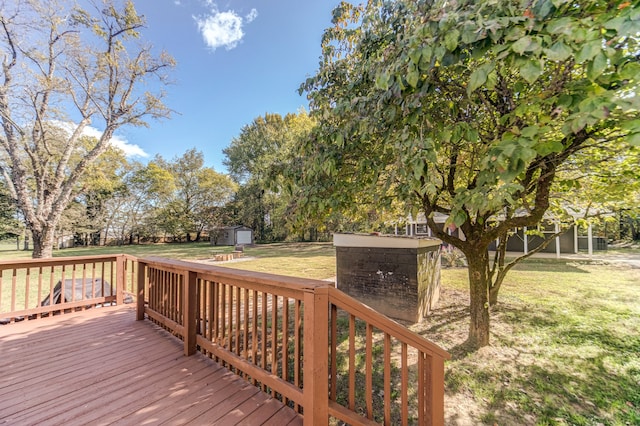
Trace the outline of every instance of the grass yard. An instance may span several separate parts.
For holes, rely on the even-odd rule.
[[[473,353],[467,353],[462,345],[466,336],[468,296],[466,270],[445,270],[443,274],[444,290],[439,308],[428,324],[412,327],[415,331],[438,342],[452,353],[453,359],[446,366],[446,411],[449,424],[487,424],[510,425],[528,424],[551,425],[640,425],[640,270],[628,266],[571,262],[552,259],[534,260],[514,268],[501,291],[500,303],[492,312],[492,346]]]
[[[468,325],[468,287],[466,269],[443,269],[442,274],[443,289],[438,309],[423,323],[409,326],[416,332],[438,343],[451,352],[454,358],[446,364],[446,415],[448,425],[523,425],[640,425],[640,273],[640,269],[622,264],[548,259],[531,259],[511,271],[501,291],[499,305],[492,311],[492,346],[471,354],[463,347]],[[323,279],[335,276],[335,253],[331,244],[273,244],[245,248],[245,260],[224,263],[220,266]],[[197,260],[208,263],[214,254],[231,251],[230,247],[221,248],[202,243],[57,250],[55,256],[65,256],[123,252],[138,256],[158,256]],[[0,259],[28,257],[28,253],[12,251],[14,246],[0,252]]]

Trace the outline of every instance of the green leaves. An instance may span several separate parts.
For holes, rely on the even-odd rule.
[[[607,59],[603,53],[599,52],[592,61],[588,64],[587,69],[587,77],[592,81],[596,80],[599,76],[603,73],[607,66]]]
[[[469,94],[474,91],[481,86],[486,82],[488,73],[485,68],[479,68],[472,72],[467,89],[467,93]]]
[[[636,134],[631,134],[627,137],[627,141],[630,145],[638,147],[640,147],[640,133],[634,133]]]
[[[597,39],[592,41],[585,43],[580,50],[576,53],[575,57],[576,63],[581,64],[587,61],[592,59],[601,52],[602,48],[602,39]]]
[[[388,84],[389,82],[389,75],[384,72],[377,75],[375,83],[376,87],[377,88],[381,90],[387,90],[389,86]]]
[[[361,33],[335,29],[333,42],[345,49],[328,52],[311,90],[322,136],[317,141],[323,147],[331,142],[332,157],[342,155],[331,182],[339,199],[360,203],[372,193],[392,197],[411,206],[434,202],[440,211],[451,211],[454,224],[467,223],[481,210],[491,215],[532,202],[540,178],[579,152],[583,144],[606,140],[611,135],[627,136],[631,143],[637,143],[636,130],[611,130],[639,104],[635,97],[640,67],[633,53],[639,50],[636,40],[616,34],[632,21],[630,10],[610,10],[601,2],[586,0],[578,7],[565,0],[540,0],[529,6],[507,0],[468,2],[441,10],[439,4],[399,0],[392,2],[371,2],[365,8]],[[309,161],[319,161],[318,151],[311,151]],[[337,133],[343,134],[346,145],[336,143]],[[562,155],[569,145],[575,151]]]
[[[533,59],[527,61],[523,63],[519,70],[521,76],[530,84],[534,83],[544,72],[544,61],[537,59]]]
[[[573,54],[573,50],[568,46],[561,41],[558,41],[549,48],[544,50],[545,54],[546,54],[548,59],[552,61],[556,61],[561,62],[566,60],[570,58]]]
[[[536,37],[526,36],[521,38],[511,45],[511,49],[515,52],[522,55],[526,52],[532,52],[536,51],[540,49],[540,44]]]
[[[456,29],[451,30],[445,33],[444,42],[445,46],[448,51],[452,51],[456,49],[457,48],[460,36],[460,32]]]
[[[640,119],[636,119],[624,123],[621,128],[629,132],[626,139],[629,144],[633,146],[640,146]]]
[[[420,78],[420,74],[418,70],[415,66],[410,66],[406,77],[407,82],[411,87],[415,88],[418,84]]]

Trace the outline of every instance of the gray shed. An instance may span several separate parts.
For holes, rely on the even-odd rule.
[[[217,227],[210,230],[210,239],[211,245],[217,246],[242,245],[252,245],[254,241],[253,229],[243,226],[229,226],[227,227]]]

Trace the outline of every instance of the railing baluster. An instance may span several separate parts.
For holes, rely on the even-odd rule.
[[[86,263],[83,263],[82,266],[82,292],[84,298],[86,294]]]
[[[263,291],[261,294],[261,309],[262,313],[261,324],[261,368],[266,371],[267,369],[267,294]],[[266,392],[267,388],[266,384],[262,383],[262,390]]]
[[[289,372],[288,366],[289,358],[288,350],[289,332],[288,324],[289,318],[289,313],[288,298],[283,296],[282,309],[282,341],[281,346],[282,350],[281,355],[281,378],[289,382],[288,372]],[[283,401],[286,405],[289,400],[283,397]]]
[[[425,396],[427,390],[425,384],[425,371],[424,364],[425,354],[421,351],[419,351],[418,356],[418,424],[426,424],[427,419],[425,409]]]
[[[391,423],[391,338],[388,333],[384,333],[384,399],[384,422],[385,426],[389,426]]]
[[[219,340],[220,338],[219,344],[222,346],[226,346],[226,340],[225,342],[226,336],[226,284],[222,283],[220,284],[221,290],[220,296],[221,316],[219,335]]]
[[[233,332],[234,306],[233,299],[234,287],[230,284],[228,294],[228,310],[227,308],[228,316],[228,343],[226,347],[227,351],[233,352]]]
[[[257,366],[260,365],[257,358],[258,348],[258,294],[257,290],[253,290],[253,294],[252,303],[253,301],[252,310],[252,316],[253,314],[252,323],[252,351],[251,355],[252,357],[252,363]],[[258,383],[254,376],[252,383],[254,386]]]
[[[356,371],[355,356],[356,352],[355,343],[355,316],[349,314],[349,382],[348,387],[349,391],[348,396],[348,408],[351,410],[355,410],[355,393],[356,389],[355,380]]]
[[[38,269],[38,291],[36,303],[36,306],[40,306],[39,305],[42,300],[42,295],[43,275],[43,268],[41,265]],[[42,313],[41,313],[37,315],[39,316],[38,317],[42,318]],[[1,288],[0,291],[1,293]]]
[[[172,282],[172,276],[168,271],[159,270],[158,279],[161,280],[157,288],[158,292],[159,304],[160,311],[162,315],[171,318],[171,317],[167,311],[167,298],[170,294],[172,290],[173,283]]]
[[[76,269],[76,264],[73,264],[72,267],[71,287],[72,301],[71,299],[72,302],[76,301],[75,298],[75,289]],[[83,295],[84,297],[84,292]]]
[[[220,286],[217,281],[213,283],[213,297],[214,301],[213,304],[215,313],[214,314],[214,323],[213,336],[212,338],[215,343],[220,344],[219,328],[220,326],[220,313],[221,309],[220,304]]]
[[[26,268],[25,283],[25,294],[24,299],[25,297],[24,304],[24,308],[25,310],[29,308],[29,297],[30,279],[31,281],[30,272],[31,268]]]
[[[294,340],[295,345],[294,348],[294,384],[298,390],[301,386],[301,374],[300,376],[302,359],[300,349],[302,341],[301,336],[301,328],[302,324],[301,317],[301,301],[297,299],[295,301],[294,315],[295,319]],[[294,409],[298,412],[300,408],[300,404],[295,404]]]
[[[137,283],[137,287],[136,312],[137,313],[136,318],[138,320],[144,320],[145,304],[145,274],[146,265],[139,262],[138,265]],[[151,286],[149,283],[149,293],[151,293]],[[151,304],[150,296],[149,298],[149,304]],[[149,275],[151,275],[151,271],[149,271]]]
[[[337,305],[331,304],[330,318],[331,324],[331,343],[329,348],[330,352],[330,398],[332,401],[336,401],[337,391],[337,372],[338,368],[337,363],[337,315],[338,317]]]
[[[278,359],[277,361],[278,351],[278,296],[275,294],[271,294],[272,305],[271,310],[271,374],[278,375],[277,369]],[[275,397],[275,392],[272,387],[271,392],[272,397]]]
[[[373,361],[372,357],[373,343],[373,328],[371,324],[367,323],[366,326],[366,347],[365,366],[366,364],[365,373],[365,386],[366,404],[367,418],[373,419],[373,402],[372,398],[373,392]]]
[[[117,296],[119,286],[118,279],[115,274],[115,266],[116,262],[112,261],[109,264],[110,273],[109,277],[109,281],[112,290],[114,286],[115,284],[116,298]],[[113,291],[113,289],[111,295],[114,296]],[[104,284],[103,286],[103,293],[104,291]]]
[[[92,286],[92,298],[95,298],[95,294],[96,274],[96,261],[92,262],[91,284]]]
[[[174,321],[178,322],[178,311],[180,310],[180,306],[176,303],[179,299],[177,292],[178,279],[175,272],[167,272],[170,282],[170,286],[169,297],[164,300],[166,312],[168,313],[168,317]]]
[[[250,302],[249,297],[249,289],[245,288],[243,292],[244,303],[244,307],[243,340],[243,351],[244,359],[247,360],[249,359],[249,306]]]
[[[53,265],[50,267],[49,280],[49,289],[50,287],[49,296],[49,305],[52,306],[54,305],[53,295],[54,293],[54,274],[55,268]]]
[[[2,306],[3,295],[2,297],[3,292],[4,276],[4,271],[0,271],[0,312],[4,311],[3,310]]]
[[[120,305],[124,303],[124,293],[126,290],[126,276],[127,258],[123,255],[118,255],[114,263],[112,263],[112,271],[115,263],[116,283],[115,289],[116,293],[116,304]]]
[[[408,424],[408,359],[408,349],[407,344],[403,342],[401,345],[401,410],[402,422],[403,426],[407,426]]]
[[[235,318],[236,322],[235,327],[235,351],[236,355],[240,355],[240,336],[241,320],[240,322],[241,316],[241,290],[238,285],[236,288],[236,295],[234,303],[235,309]]]
[[[101,274],[100,276],[101,280],[101,284],[102,288],[101,293],[103,293],[105,277],[105,263],[103,260],[101,263]]]
[[[16,309],[16,290],[17,286],[16,282],[17,278],[17,270],[15,269],[13,270],[12,281],[11,304],[11,311],[15,311]]]

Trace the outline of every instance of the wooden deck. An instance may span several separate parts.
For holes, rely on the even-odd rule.
[[[100,308],[35,320],[0,326],[0,425],[87,425],[213,424],[220,425],[302,425],[302,418],[291,409],[199,353],[189,357],[184,357],[182,342],[148,321],[136,321],[134,307],[126,306]]]

